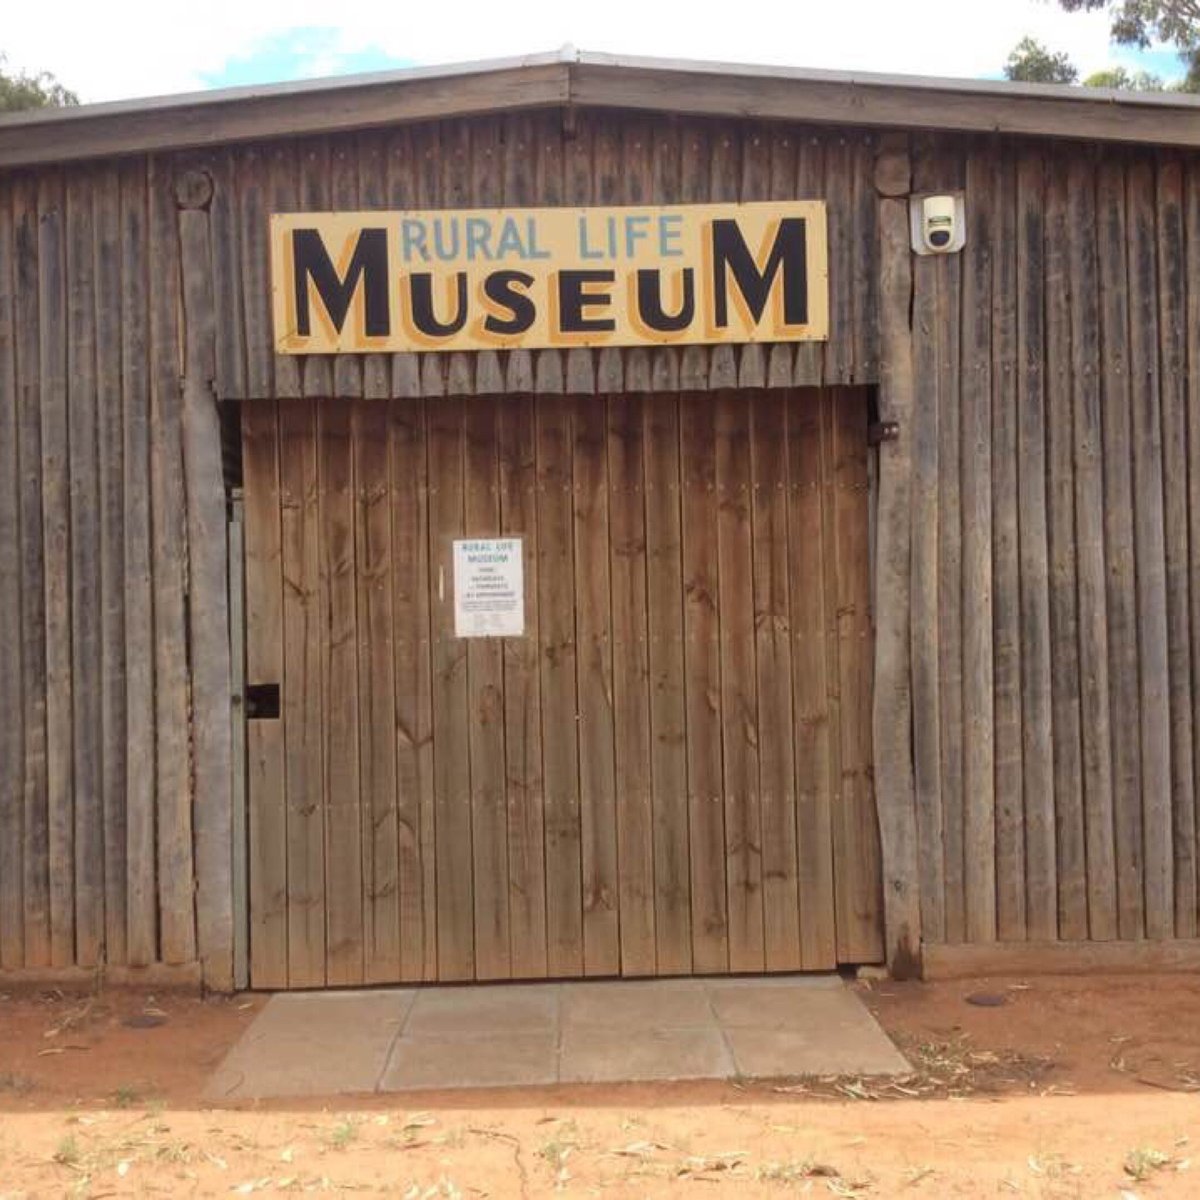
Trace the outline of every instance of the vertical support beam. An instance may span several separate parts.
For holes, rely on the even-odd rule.
[[[877,524],[875,679],[873,705],[876,793],[882,847],[886,958],[893,975],[900,979],[918,973],[921,929],[912,737],[910,622],[912,447],[910,429],[914,406],[912,329],[909,317],[913,283],[909,240],[908,201],[902,197],[879,199],[880,286],[879,290],[880,370],[879,418],[900,425],[900,438],[881,447],[878,477]]]
[[[226,525],[219,424],[214,392],[216,325],[207,206],[212,196],[212,179],[202,170],[186,171],[176,182],[182,275],[184,367],[182,394],[182,431],[189,579],[188,632],[192,673],[193,815],[197,885],[197,946],[206,986],[229,991],[233,985],[232,818],[230,695],[231,691]]]
[[[153,588],[155,771],[156,786],[157,890],[161,962],[186,964],[196,959],[195,900],[195,850],[191,769],[190,676],[187,652],[187,537],[183,453],[180,320],[181,284],[179,234],[172,165],[166,157],[150,159],[147,169],[148,201],[148,261],[154,263],[158,280],[149,288],[150,490],[151,567]]]
[[[945,941],[946,874],[943,863],[946,825],[943,802],[941,723],[941,673],[945,668],[940,637],[940,620],[944,599],[939,586],[939,539],[942,535],[940,472],[945,468],[939,453],[944,407],[949,402],[940,386],[939,349],[948,327],[956,327],[946,311],[946,277],[957,256],[923,256],[913,262],[913,387],[923,400],[911,424],[912,467],[911,644],[912,668],[914,789],[918,834],[923,936],[934,942]],[[903,153],[899,165],[896,154],[881,154],[876,165],[876,185],[891,195],[908,193],[908,155]],[[926,147],[917,151],[912,180],[918,190],[943,186],[936,163]]]
[[[249,929],[246,742],[244,691],[245,681],[244,501],[241,490],[237,488],[232,497],[228,528],[230,660],[231,664],[231,826],[233,987],[236,991],[249,987]]]

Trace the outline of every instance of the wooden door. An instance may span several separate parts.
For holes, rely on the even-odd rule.
[[[252,984],[272,988],[401,981],[791,971],[881,958],[880,879],[870,755],[871,625],[868,588],[867,402],[860,389],[694,395],[251,402],[243,405],[248,684],[279,685],[279,713],[248,721]],[[454,636],[452,547],[456,537],[522,537],[526,637],[462,640]]]

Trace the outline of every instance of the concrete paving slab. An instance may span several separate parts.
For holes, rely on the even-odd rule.
[[[378,1086],[383,1092],[435,1088],[447,1089],[554,1084],[558,1079],[558,1048],[556,1030],[539,1033],[508,1033],[498,1037],[429,1036],[401,1037],[395,1044]]]
[[[881,1076],[906,1074],[909,1070],[907,1062],[886,1036],[876,1026],[872,1036],[832,1037],[819,1030],[771,1029],[738,1027],[724,1029],[739,1075],[752,1078],[805,1076],[850,1075]]]
[[[603,1082],[677,1080],[729,1077],[735,1073],[734,1063],[720,1030],[714,1026],[683,1029],[644,1029],[633,1036],[628,1029],[579,1025],[564,1029],[560,1059],[560,1078],[562,1082]]]
[[[359,992],[295,993],[274,997],[223,1061],[205,1089],[206,1098],[221,1100],[366,1092],[375,1090],[388,1051],[400,1032],[415,995],[411,990]]]
[[[809,1027],[815,1022],[826,1027],[836,1025],[840,1019],[853,1019],[867,1012],[853,992],[843,985],[837,988],[805,989],[763,983],[758,986],[734,989],[710,988],[709,996],[717,1021],[726,1026],[788,1029]]]
[[[419,992],[405,1027],[405,1036],[422,1035],[448,1036],[452,1035],[529,1033],[534,1034],[557,1029],[558,985],[527,985],[515,984],[452,988],[433,988]]]
[[[893,1074],[907,1072],[907,1064],[852,990],[836,977],[795,976],[764,979],[621,981],[284,994],[273,997],[217,1070],[206,1089],[207,1099],[222,1100],[434,1088],[465,1088],[581,1082],[606,1082],[840,1074]]]
[[[394,1035],[404,1023],[417,996],[415,988],[342,991],[281,993],[275,996],[256,1018],[247,1032],[255,1039],[274,1035],[323,1037],[347,1031],[353,1037],[363,1030],[376,1031],[387,1028]]]
[[[716,1022],[706,989],[700,980],[665,980],[661,981],[622,981],[616,987],[607,983],[582,983],[563,986],[561,994],[561,1015],[564,1028],[576,1026],[598,1026],[608,1028],[623,1028],[633,1036],[645,1029],[716,1028]]]
[[[786,987],[795,990],[840,990],[846,987],[845,980],[836,973],[829,972],[817,974],[791,975],[746,975],[706,978],[699,981],[710,991],[734,991],[765,986]]]

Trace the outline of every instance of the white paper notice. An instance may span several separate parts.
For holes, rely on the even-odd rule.
[[[524,635],[524,596],[522,538],[455,540],[453,546],[455,611],[455,633],[457,637],[518,637]]]

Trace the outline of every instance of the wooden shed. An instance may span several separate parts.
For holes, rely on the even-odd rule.
[[[781,972],[886,962],[897,975],[1003,968],[1199,964],[1196,797],[1200,744],[1200,106],[1195,99],[570,54],[0,118],[0,978],[177,975],[216,989],[314,987],[380,982]],[[570,218],[610,246],[581,258],[629,262],[628,291],[536,244]],[[455,250],[422,242],[421,214],[474,214]],[[657,230],[674,294],[636,270],[646,230]],[[963,241],[946,252],[921,240],[929,195]],[[684,330],[690,302],[692,285],[716,288],[718,319]],[[556,333],[525,336],[546,315],[525,303],[547,279]],[[484,315],[451,323],[455,279]],[[713,238],[693,263],[674,235]]]

